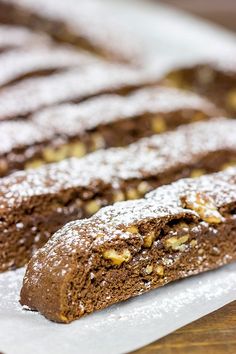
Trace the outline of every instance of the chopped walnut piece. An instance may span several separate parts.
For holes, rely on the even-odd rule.
[[[229,91],[227,95],[226,96],[226,102],[229,108],[234,109],[232,110],[236,110],[236,89],[232,89],[234,90]]]
[[[206,172],[204,169],[200,169],[200,168],[198,169],[193,169],[191,172],[190,177],[192,178],[196,178],[201,176],[207,173]]]
[[[137,199],[139,198],[139,194],[137,190],[134,188],[129,188],[126,193],[127,197],[127,199],[132,200]]]
[[[202,112],[198,111],[200,112],[196,112],[193,116],[191,120],[195,122],[196,121],[200,121],[205,119],[206,117],[206,115]]]
[[[195,247],[197,244],[197,240],[193,239],[192,239],[190,243],[191,248],[192,247]]]
[[[25,169],[34,169],[42,166],[43,164],[44,166],[44,161],[41,159],[36,159],[26,162],[25,167]]]
[[[64,159],[68,156],[69,152],[69,147],[68,145],[64,145],[57,148],[53,148],[49,147],[45,148],[42,153],[43,157],[46,162],[58,162]]]
[[[106,260],[107,259],[111,260],[114,265],[120,265],[124,262],[128,262],[130,260],[131,256],[131,254],[129,250],[128,249],[124,249],[121,253],[116,251],[117,250],[111,249],[110,250],[106,250],[103,254],[103,256]]]
[[[145,273],[149,275],[150,274],[153,272],[153,265],[147,265],[145,269]]]
[[[139,233],[139,231],[137,227],[133,225],[129,226],[128,229],[127,227],[125,231],[128,232],[135,234]]]
[[[143,181],[138,185],[137,189],[140,195],[142,196],[144,195],[151,190],[151,187],[149,183],[145,181]]]
[[[214,206],[214,201],[208,196],[202,193],[197,192],[199,193],[192,193],[184,198],[184,207],[193,210],[199,215],[201,219],[209,223],[220,223],[224,220],[222,216],[218,211],[215,205]]]
[[[164,274],[164,267],[161,265],[157,265],[156,269],[156,273],[161,276],[165,275]]]
[[[170,248],[175,251],[184,251],[184,250],[186,247],[187,246],[183,244],[188,241],[189,237],[189,235],[185,235],[178,238],[176,237],[172,237],[165,240],[164,243],[166,248]]]
[[[91,215],[95,213],[99,210],[101,206],[99,201],[95,200],[90,200],[92,201],[88,201],[85,206],[85,209],[88,214]]]
[[[152,119],[151,127],[152,125],[152,130],[156,133],[161,133],[167,130],[167,126],[165,121],[163,117],[159,116],[157,116]]]
[[[113,197],[113,201],[116,202],[123,201],[125,200],[125,196],[123,192],[119,190],[115,191],[114,192]]]
[[[156,232],[152,231],[151,232],[146,235],[145,234],[144,241],[144,247],[149,248],[151,247],[155,238],[155,233]]]
[[[86,149],[85,144],[84,144],[81,142],[74,142],[76,143],[71,143],[69,146],[69,156],[78,157],[83,157],[86,153],[87,152]]]

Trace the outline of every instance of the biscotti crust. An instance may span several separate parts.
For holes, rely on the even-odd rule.
[[[21,294],[21,304],[38,311],[48,318],[54,321],[68,323],[75,319],[118,302],[143,293],[172,281],[219,267],[236,260],[236,169],[232,168],[220,173],[201,177],[197,179],[184,179],[156,190],[143,199],[118,203],[102,209],[90,219],[71,222],[56,233],[45,246],[34,255],[28,265]]]
[[[221,111],[208,101],[194,94],[172,88],[158,87],[139,89],[126,96],[112,95],[103,95],[78,104],[66,104],[45,109],[26,120],[20,120],[8,122],[0,122],[0,177],[4,176],[18,170],[40,166],[47,163],[57,162],[69,157],[82,157],[88,153],[103,148],[124,146],[134,142],[141,138],[173,129],[182,124],[208,119],[212,117],[221,115]],[[22,130],[22,135],[17,133]]]
[[[31,170],[24,172],[18,172],[0,180],[0,196],[1,218],[0,231],[2,235],[0,266],[1,271],[21,266],[25,264],[35,250],[43,245],[57,229],[70,220],[87,217],[93,214],[103,206],[119,201],[139,198],[149,191],[159,186],[184,177],[195,176],[220,170],[236,162],[235,134],[236,120],[214,119],[208,122],[196,123],[181,127],[175,131],[147,138],[124,148],[115,148],[96,152],[81,159],[71,159],[55,164],[47,165],[35,170]]]

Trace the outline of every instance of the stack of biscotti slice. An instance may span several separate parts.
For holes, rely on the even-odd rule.
[[[141,294],[175,280],[186,277],[216,268],[236,260],[236,167],[219,173],[203,176],[197,179],[183,179],[172,184],[158,188],[144,199],[117,203],[112,206],[101,209],[98,213],[89,219],[75,221],[66,225],[60,230],[32,257],[27,269],[21,294],[21,304],[38,311],[48,318],[54,321],[67,323],[82,316],[116,303]]]
[[[78,104],[66,104],[44,109],[40,112],[33,115],[27,120],[0,122],[0,177],[21,169],[39,166],[46,163],[57,162],[71,156],[81,157],[89,152],[102,148],[127,145],[143,137],[173,129],[181,124],[193,122],[199,120],[206,120],[212,117],[221,115],[221,111],[208,101],[194,94],[171,88],[159,87],[139,89],[125,97],[113,94],[100,96]]]
[[[1,234],[0,257],[0,271],[21,266],[26,263],[35,249],[40,248],[56,230],[70,220],[90,216],[103,206],[122,200],[142,197],[146,192],[159,186],[176,180],[183,177],[194,176],[223,169],[236,162],[236,121],[221,118],[204,122],[194,123],[181,127],[174,131],[146,138],[124,148],[113,148],[95,152],[81,159],[74,158],[57,163],[43,166],[37,169],[13,173],[13,174],[0,180],[0,197],[1,219],[0,230]]]
[[[34,112],[43,108],[61,103],[70,102],[77,103],[81,101],[100,94],[109,93],[113,93],[126,94],[134,89],[153,85],[159,82],[161,76],[158,71],[155,77],[152,71],[145,69],[134,69],[124,65],[108,63],[99,59],[98,61],[89,65],[82,65],[74,69],[70,69],[57,73],[43,77],[37,77],[29,78],[15,84],[2,89],[0,93],[0,121],[5,120],[9,120],[22,118],[26,118]]]
[[[27,48],[28,49],[37,46],[47,45],[51,44],[51,40],[45,35],[35,33],[23,27],[17,26],[8,25],[4,25],[0,24],[0,54],[1,54],[10,50]]]
[[[181,63],[180,60],[177,64],[175,61],[170,64],[168,70],[167,68],[166,82],[177,87],[192,90],[207,97],[225,110],[234,117],[236,113],[236,51],[227,57],[218,56],[220,58],[210,58],[194,60],[186,60]]]
[[[0,22],[7,23],[24,25],[35,30],[44,31],[57,40],[67,42],[84,49],[92,51],[97,54],[112,60],[128,62],[136,61],[141,54],[137,43],[129,33],[129,30],[124,28],[117,19],[113,11],[108,11],[108,7],[100,1],[92,0],[69,0],[65,1],[51,0],[38,0],[37,2],[33,0],[21,0],[20,2],[16,0],[0,0]]]

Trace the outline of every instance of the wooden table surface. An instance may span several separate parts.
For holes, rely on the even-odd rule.
[[[188,325],[165,337],[143,348],[132,353],[133,354],[204,354],[202,353],[211,354],[236,354],[236,300],[222,308]]]

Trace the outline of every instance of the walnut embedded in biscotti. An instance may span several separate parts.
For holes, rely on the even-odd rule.
[[[236,110],[236,90],[234,89],[230,91],[229,91],[226,96],[226,103],[228,107],[229,108],[235,110]]]
[[[123,192],[119,190],[115,190],[117,191],[114,191],[113,196],[113,201],[116,202],[123,201],[125,200],[125,196]]]
[[[25,163],[25,169],[34,169],[40,167],[46,163],[41,159],[34,159],[32,160],[31,160]]]
[[[126,191],[127,199],[132,200],[137,199],[139,198],[139,194],[137,190],[138,189],[132,188],[130,188]]]
[[[170,248],[175,251],[184,251],[184,250],[186,247],[185,243],[188,241],[189,237],[189,235],[185,235],[178,238],[176,237],[171,237],[165,240],[164,243],[165,247],[168,249]]]
[[[164,267],[161,265],[157,265],[155,269],[156,273],[160,276],[163,276],[164,274]]]
[[[69,146],[69,156],[78,157],[83,157],[87,152],[85,144],[81,142],[73,142],[75,143],[70,143]]]
[[[97,200],[91,200],[87,202],[86,202],[85,206],[85,210],[87,214],[91,215],[96,213],[100,208],[101,206],[99,201]]]
[[[69,146],[67,145],[63,145],[57,148],[48,147],[44,149],[42,153],[43,157],[46,162],[58,162],[68,157],[69,153]]]
[[[201,176],[205,174],[206,174],[206,170],[202,169],[198,168],[200,169],[193,169],[190,174],[191,179],[192,178],[196,178]]]
[[[152,273],[153,271],[153,265],[147,265],[145,269],[145,273],[148,275]]]
[[[131,258],[131,254],[129,250],[128,249],[124,249],[122,252],[118,252],[114,249],[108,249],[110,250],[106,250],[103,254],[103,257],[106,259],[111,260],[114,265],[120,265],[124,262],[128,262]]]
[[[128,227],[124,230],[127,232],[129,232],[135,234],[139,233],[138,227],[134,225],[132,225]]]
[[[151,247],[155,238],[155,233],[156,232],[152,231],[150,232],[146,235],[144,237],[144,247],[149,248]]]
[[[197,192],[196,192],[182,198],[182,201],[184,205],[184,207],[193,210],[199,215],[201,219],[209,223],[220,223],[224,220],[222,216],[217,209],[212,198],[203,193]]]
[[[163,117],[159,116],[157,116],[153,118],[152,119],[151,127],[152,129],[155,133],[161,133],[167,130],[167,127],[166,122]]]

